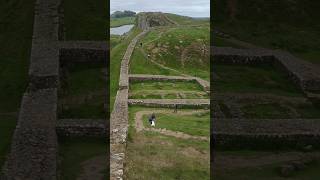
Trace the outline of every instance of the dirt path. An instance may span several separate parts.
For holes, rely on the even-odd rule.
[[[102,173],[106,170],[106,165],[107,159],[106,155],[100,155],[102,156],[97,156],[86,161],[81,164],[82,165],[83,171],[77,179],[78,180],[87,180],[92,179],[99,180],[103,180],[105,176],[106,175]]]
[[[140,111],[135,114],[135,123],[136,131],[139,132],[143,130],[156,132],[160,133],[164,135],[171,136],[178,138],[184,139],[188,139],[207,140],[208,142],[209,138],[210,137],[198,136],[194,136],[181,132],[158,128],[148,128],[144,127],[143,122],[143,116],[152,114],[153,113],[161,113],[172,114],[187,115],[191,115],[197,113],[209,112],[206,110],[198,110],[187,112],[183,112],[173,113],[172,111],[168,110],[155,110],[153,111]]]

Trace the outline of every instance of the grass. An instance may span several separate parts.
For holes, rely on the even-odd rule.
[[[77,1],[79,0],[67,0],[63,2],[65,19],[66,37],[67,40],[106,40],[107,34],[106,35],[107,29],[107,22],[108,18],[107,9],[108,9],[107,5],[107,1],[101,1],[103,0],[97,1],[83,0]]]
[[[136,133],[133,126],[133,119],[135,112],[147,108],[135,107],[129,108],[129,133],[127,145],[127,154],[125,174],[125,179],[152,179],[155,177],[159,179],[210,179],[209,152],[210,152],[209,143],[205,141],[183,140],[161,135],[157,133],[148,132],[142,133]]]
[[[270,180],[268,179],[277,180],[288,180],[286,179],[295,180],[317,180],[320,174],[318,170],[320,166],[319,162],[311,163],[313,164],[308,165],[306,169],[294,172],[291,176],[286,178],[281,176],[279,172],[279,167],[288,161],[279,162],[275,157],[273,161],[269,159],[270,162],[266,163],[267,162],[262,162],[259,164],[252,166],[239,167],[232,169],[223,169],[226,167],[221,166],[217,166],[213,175],[214,179],[225,180],[231,180],[235,179],[244,180]],[[262,157],[274,154],[276,155],[280,153],[284,156],[288,153],[300,153],[298,152],[273,152],[251,151],[216,151],[216,157],[222,159],[229,156],[240,159],[243,159],[243,164],[250,163],[245,161],[256,160],[257,162],[259,158]],[[233,163],[233,165],[237,165],[237,162],[242,163],[238,161]],[[298,156],[292,160],[300,158]]]
[[[214,67],[216,74],[222,78],[215,81],[215,90],[216,92],[251,93],[267,93],[288,96],[303,96],[303,93],[288,79],[286,74],[282,72],[278,72],[274,67],[266,65],[257,66],[237,65],[220,65],[216,64]]]
[[[6,157],[6,155],[9,151],[10,146],[11,142],[11,139],[13,135],[16,124],[16,119],[18,118],[14,115],[0,115],[0,135],[1,139],[0,144],[0,168],[2,167],[5,161]]]
[[[227,40],[223,38],[215,36],[213,36],[213,42],[214,46],[226,47],[230,47],[242,49],[246,49],[244,47],[234,43],[230,42]]]
[[[98,64],[85,65],[83,64],[76,64],[69,68],[69,72],[66,78],[66,85],[62,86],[65,92],[59,96],[61,104],[60,103],[61,109],[59,116],[61,118],[105,118],[106,112],[104,109],[104,104],[106,101],[106,91],[107,83],[104,76],[103,66]]]
[[[122,39],[121,36],[117,35],[110,35],[110,44],[111,50],[119,44],[120,44]]]
[[[135,23],[135,19],[137,18],[134,17],[124,17],[120,18],[111,18],[110,21],[110,27],[112,28],[121,26],[126,25],[133,24]]]
[[[13,0],[11,1],[0,1],[0,43],[2,44],[0,47],[0,102],[0,169],[3,164],[6,156],[9,151],[12,134],[16,125],[17,115],[7,115],[10,114],[17,114],[20,104],[22,95],[25,91],[27,84],[29,62],[32,38],[34,9],[34,0],[29,1]]]
[[[81,164],[87,160],[99,156],[107,156],[107,145],[104,138],[99,139],[97,138],[59,138],[59,154],[61,158],[61,163],[59,167],[61,171],[61,180],[71,180],[76,179],[80,175],[83,170]],[[105,173],[107,173],[107,161],[106,164],[106,169]]]
[[[244,117],[247,118],[271,118],[269,119],[278,118],[290,118],[290,111],[286,108],[276,103],[271,103],[273,104],[263,104],[247,105],[240,109],[244,113]]]
[[[130,84],[130,91],[135,92],[135,91],[146,90],[173,90],[180,91],[178,90],[185,91],[196,91],[201,92],[202,90],[200,85],[194,82],[171,82],[165,81],[167,82],[160,82],[147,81],[143,82],[134,82]]]
[[[157,65],[153,63],[143,54],[143,50],[140,49],[142,48],[136,48],[132,56],[130,68],[130,73],[135,74],[142,74],[161,75],[166,75],[171,76],[169,75],[175,76],[180,75],[179,73],[160,67]]]
[[[206,99],[204,98],[208,99],[209,97],[207,93],[203,92],[194,91],[168,90],[140,90],[138,91],[130,92],[129,96],[131,96],[128,98],[135,99]]]
[[[209,53],[204,53],[198,47],[203,47],[204,49],[209,46],[210,36],[209,25],[199,25],[195,27],[186,26],[184,27],[166,27],[154,29],[145,36],[141,41],[143,44],[143,50],[139,49],[135,51],[135,57],[131,65],[132,71],[138,73],[160,73],[165,74],[169,72],[161,72],[152,64],[147,56],[149,53],[151,59],[163,65],[178,71],[192,76],[197,76],[209,80],[210,75],[209,66],[210,65],[209,58]],[[184,52],[183,61],[182,58],[182,53]],[[144,65],[139,67],[141,63]],[[144,66],[144,69],[140,68]]]
[[[166,13],[167,17],[172,20],[174,21],[180,25],[209,25],[210,23],[209,18],[197,19],[185,16],[175,15],[177,14]]]
[[[215,28],[233,36],[237,39],[257,45],[262,47],[274,49],[282,49],[298,55],[308,61],[319,64],[319,57],[320,37],[318,20],[320,16],[319,10],[320,4],[318,1],[310,1],[306,2],[302,0],[284,1],[267,1],[269,2],[259,1],[245,0],[240,3],[235,4],[234,8],[236,12],[236,16],[233,20],[228,13],[229,10],[226,1],[214,2],[215,22],[214,21]]]
[[[187,134],[198,136],[209,136],[210,132],[210,117],[209,113],[197,113],[193,115],[187,115],[165,114],[155,114],[156,116],[156,128],[168,129],[169,130],[183,132]],[[144,116],[143,118],[144,126],[147,127],[151,127],[151,126],[148,121],[149,116]]]

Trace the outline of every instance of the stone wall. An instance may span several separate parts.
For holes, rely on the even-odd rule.
[[[67,137],[106,137],[107,135],[107,129],[106,120],[102,119],[60,119],[57,124],[56,129],[58,136]]]
[[[138,74],[130,74],[129,76],[129,80],[130,82],[134,82],[153,81],[164,81],[183,82],[195,82],[199,84],[203,89],[205,91],[210,91],[210,83],[206,81],[196,77],[186,76],[174,76],[156,75]]]
[[[96,49],[84,48],[78,47],[80,48],[70,48],[68,49],[64,48],[60,49],[60,61],[62,65],[70,63],[80,63],[105,64],[106,66],[107,60],[107,49]]]
[[[57,178],[57,163],[58,143],[55,128],[57,116],[57,89],[59,82],[59,54],[58,45],[59,18],[58,9],[60,5],[60,0],[37,0],[35,6],[35,12],[33,30],[33,36],[30,61],[29,74],[29,86],[22,99],[18,121],[12,140],[10,152],[4,166],[3,175],[0,179],[24,179],[41,180],[39,179],[54,180]]]
[[[212,50],[215,63],[232,64],[245,64],[250,65],[265,64],[269,64],[273,65],[281,70],[285,71],[293,82],[304,91],[320,91],[320,73],[319,69],[310,63],[299,59],[289,53],[281,51],[276,51],[261,49],[238,49],[226,47],[212,47]]]
[[[210,104],[210,100],[208,99],[129,99],[128,101],[129,105],[140,105],[148,107],[160,107],[171,108],[175,108],[176,105],[178,105],[178,108],[208,108],[209,110]]]
[[[293,148],[299,145],[311,145],[319,147],[318,143],[320,139],[320,123],[319,119],[238,119],[215,118],[213,121],[213,134],[216,138],[216,142],[217,146],[224,148],[234,148],[245,147],[249,148],[252,147],[259,148],[259,145],[262,149],[265,148],[271,148],[274,146],[279,146],[288,148],[292,147]]]

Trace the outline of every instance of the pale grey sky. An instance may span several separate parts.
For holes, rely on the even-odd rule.
[[[129,10],[137,12],[146,11],[151,12],[158,11],[177,14],[182,15],[193,17],[210,17],[210,0],[111,0],[110,5],[110,10],[112,14],[115,11]]]

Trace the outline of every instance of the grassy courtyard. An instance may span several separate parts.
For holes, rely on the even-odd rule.
[[[151,74],[174,75],[186,74],[192,76],[196,76],[204,79],[209,80],[210,73],[209,67],[210,67],[208,46],[210,40],[209,23],[205,23],[204,25],[200,25],[196,27],[182,26],[184,27],[160,27],[152,30],[144,37],[139,41],[142,43],[142,47],[137,47],[133,55],[131,63],[130,72],[136,74]],[[192,19],[196,25],[197,21]],[[148,58],[148,54],[151,56]],[[168,68],[163,68],[164,66]],[[162,65],[162,67],[158,65]]]
[[[97,171],[105,179],[110,176],[107,174],[108,170],[107,153],[107,145],[104,138],[98,139],[100,138],[59,138],[59,148],[60,146],[59,153],[61,162],[59,168],[61,172],[61,180],[73,180],[78,178],[85,174],[85,171]],[[90,177],[93,178],[98,178],[96,177]]]
[[[107,89],[105,73],[107,69],[103,65],[95,64],[74,64],[68,70],[65,81],[62,87],[62,91],[59,97],[60,101],[60,108],[61,110],[59,114],[59,118],[98,118],[102,119],[106,117],[106,112],[104,109],[104,104],[106,101],[106,89]]]
[[[278,95],[289,96],[303,96],[303,93],[287,78],[287,74],[283,72],[279,71],[274,67],[270,65],[258,65],[254,66],[242,65],[226,65],[214,64],[214,72],[221,78],[214,81],[215,87],[215,91],[224,93],[228,92],[235,93],[266,93]]]
[[[174,131],[183,132],[187,134],[198,136],[205,136],[209,137],[210,131],[210,117],[209,112],[200,112],[190,115],[166,114],[164,113],[156,113],[156,122],[157,128],[167,129],[170,130]],[[150,123],[146,120],[150,117],[146,115],[143,118],[143,122],[145,127],[151,127]]]
[[[136,132],[134,125],[134,117],[137,112],[149,110],[166,110],[161,108],[129,107],[129,124],[130,124],[128,137],[127,148],[125,178],[130,179],[153,179],[155,176],[158,179],[209,179],[210,170],[209,169],[210,150],[208,141],[203,141],[186,139],[186,140],[168,136],[153,132],[146,131]],[[186,116],[173,116],[157,115],[159,119],[157,123],[157,128],[167,128],[173,130],[180,130],[186,133],[201,135],[208,135],[209,129],[209,118],[207,114],[200,114],[202,115]],[[189,128],[177,128],[178,126],[183,124],[183,120],[187,125],[192,121],[194,121]],[[175,117],[175,121],[168,122]],[[182,110],[186,112],[191,110]]]
[[[287,177],[284,177],[280,172],[280,167],[285,164],[292,161],[299,160],[299,157],[308,156],[311,154],[297,151],[251,151],[237,150],[239,151],[216,151],[216,161],[215,170],[213,175],[214,179],[223,180],[231,180],[235,179],[244,180],[288,180],[286,179],[295,180],[317,180],[320,174],[318,170],[320,166],[319,162],[315,160],[315,161],[309,163],[302,169],[295,171]],[[312,154],[319,154],[319,152],[315,152]]]

